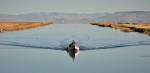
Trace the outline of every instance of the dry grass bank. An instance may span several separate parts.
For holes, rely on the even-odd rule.
[[[47,25],[51,23],[48,22],[0,22],[0,32],[10,31],[14,31],[21,30],[34,28]]]
[[[96,23],[91,23],[92,25],[96,25],[102,27],[109,27],[120,30],[126,32],[137,32],[146,34],[150,35],[150,23],[136,23],[132,24],[128,23],[120,23],[106,22],[98,22]]]

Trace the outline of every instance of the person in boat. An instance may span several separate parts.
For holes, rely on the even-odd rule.
[[[69,52],[70,58],[71,56],[74,61],[75,57],[79,54],[79,48],[76,44],[74,40],[73,40],[71,44],[70,43],[67,49],[68,54]]]
[[[76,44],[74,40],[73,40],[71,44],[68,46],[72,48],[75,47],[75,43]]]

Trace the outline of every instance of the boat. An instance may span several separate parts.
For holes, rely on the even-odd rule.
[[[74,60],[77,55],[79,55],[79,45],[78,47],[74,40],[73,39],[72,44],[71,42],[67,48],[67,51],[72,59]]]

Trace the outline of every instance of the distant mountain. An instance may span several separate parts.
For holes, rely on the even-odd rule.
[[[64,23],[64,24],[67,23],[89,23],[96,22],[105,21],[120,22],[150,22],[150,11],[125,11],[127,12],[123,12],[107,13],[94,13],[89,14],[75,13],[63,13],[53,12],[47,13],[49,12],[34,13],[22,14],[16,15],[0,14],[0,21],[49,21],[55,23],[61,24]]]
[[[150,22],[150,11],[130,11],[126,12],[119,12],[111,13],[101,17],[96,18],[96,21],[105,21],[118,22],[141,22],[145,23],[143,22],[147,23]]]

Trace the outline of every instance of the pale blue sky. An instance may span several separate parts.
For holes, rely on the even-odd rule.
[[[124,11],[150,11],[150,0],[0,0],[0,13],[17,14],[23,13],[40,12],[69,12],[88,13],[103,12],[107,12]]]

